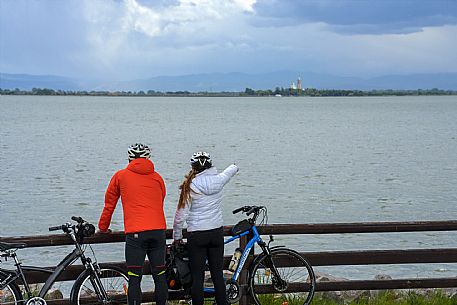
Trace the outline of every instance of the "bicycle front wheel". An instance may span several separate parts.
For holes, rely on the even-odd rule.
[[[128,276],[122,269],[114,266],[110,266],[101,269],[99,276],[100,283],[106,293],[106,298],[101,295],[98,282],[94,274],[88,270],[75,282],[74,287],[72,291],[71,298],[72,303],[76,305],[89,304],[89,305],[102,304],[113,304],[117,305],[123,304],[127,304],[127,298]]]
[[[299,253],[293,250],[285,248],[271,249],[271,255],[264,255],[258,259],[253,268],[249,278],[249,289],[254,300],[257,305],[309,305],[313,297],[316,285],[315,275],[311,266]]]
[[[23,304],[22,298],[19,287],[15,284],[11,283],[4,286],[0,285],[0,304],[5,305],[19,305]],[[4,281],[6,279],[6,275],[0,274],[0,283]]]

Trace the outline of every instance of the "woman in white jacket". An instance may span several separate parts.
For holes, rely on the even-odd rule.
[[[238,167],[232,164],[219,174],[213,165],[209,154],[205,152],[197,152],[192,155],[191,162],[192,168],[180,186],[181,192],[177,209],[175,215],[173,227],[173,236],[175,244],[181,242],[184,223],[186,221],[188,235],[187,242],[189,253],[191,271],[193,279],[191,293],[193,305],[203,305],[204,301],[203,287],[205,264],[207,258],[215,290],[215,297],[217,305],[227,305],[226,297],[225,284],[223,277],[223,262],[224,250],[223,221],[221,208],[222,192],[223,188],[238,171]]]

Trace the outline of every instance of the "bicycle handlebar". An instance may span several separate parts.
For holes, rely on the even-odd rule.
[[[56,231],[61,230],[67,233],[68,229],[72,226],[70,225],[72,224],[69,223],[65,224],[58,226],[49,227],[49,231]],[[75,216],[72,216],[71,218],[74,222],[75,221],[80,225],[86,222],[85,221],[82,217]]]
[[[77,221],[75,222],[81,223],[86,222],[80,217],[76,216],[72,216],[71,218],[73,221]]]
[[[241,212],[246,213],[247,217],[248,216],[253,213],[257,212],[266,207],[262,206],[244,206],[240,208],[238,208],[232,211],[233,215],[234,214]]]
[[[246,210],[246,215],[248,216],[257,210],[258,207],[254,206],[252,206],[247,212]]]
[[[243,207],[239,208],[238,208],[232,211],[233,214],[236,214],[240,212],[245,208]]]
[[[54,231],[61,230],[63,229],[63,225],[59,225],[61,226],[57,226],[49,227],[49,231]]]

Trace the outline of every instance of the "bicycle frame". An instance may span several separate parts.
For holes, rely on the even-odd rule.
[[[239,276],[248,257],[251,250],[257,242],[260,245],[263,251],[266,251],[265,243],[258,232],[255,225],[250,228],[250,229],[232,237],[224,241],[224,244],[227,244],[251,233],[253,234],[252,238],[249,240],[247,245],[243,252],[237,267],[232,277],[233,280],[237,281]],[[214,288],[204,288],[204,292],[214,292]]]
[[[230,238],[225,241],[224,240],[224,244],[227,244],[235,240],[247,235],[252,232],[253,235],[251,239],[249,240],[247,245],[243,252],[237,267],[232,277],[233,280],[238,280],[239,275],[242,270],[251,250],[257,242],[259,245],[263,245],[265,244],[260,236],[260,235],[257,230],[256,226],[252,226],[251,229],[248,230]],[[263,250],[264,247],[262,246],[262,250]]]
[[[76,260],[83,255],[80,249],[75,249],[70,253],[57,265],[55,269],[50,269],[41,267],[31,266],[21,266],[21,264],[18,260],[16,255],[12,256],[15,261],[16,270],[12,270],[0,269],[2,272],[10,275],[4,283],[2,282],[0,286],[6,285],[17,280],[19,277],[23,283],[28,298],[32,297],[32,293],[24,275],[24,271],[32,271],[50,274],[48,278],[41,289],[38,296],[42,298],[46,295],[56,281],[58,277],[62,274],[64,270]]]

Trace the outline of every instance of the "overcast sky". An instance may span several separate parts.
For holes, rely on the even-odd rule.
[[[308,71],[338,75],[370,77],[379,75],[442,72],[457,72],[457,0],[447,0],[257,0],[65,0],[0,0],[0,72],[9,73],[46,74],[74,77],[125,80],[164,75],[196,74],[214,72],[238,72],[257,73],[284,70]]]

